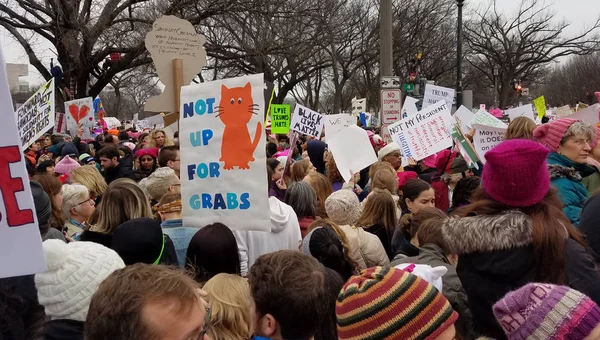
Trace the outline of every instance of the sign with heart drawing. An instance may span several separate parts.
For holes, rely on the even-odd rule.
[[[67,129],[72,136],[77,136],[79,127],[83,130],[83,134],[81,137],[83,140],[92,138],[92,130],[96,124],[94,117],[94,112],[93,97],[88,97],[65,102],[65,113],[67,125]]]

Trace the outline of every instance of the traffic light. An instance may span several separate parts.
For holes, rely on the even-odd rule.
[[[521,93],[522,91],[522,86],[523,85],[519,84],[517,86],[517,92]]]

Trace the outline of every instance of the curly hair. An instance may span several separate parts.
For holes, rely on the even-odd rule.
[[[326,162],[325,166],[326,170],[326,175],[328,179],[329,179],[331,183],[340,182],[344,182],[344,180],[338,169],[333,156],[330,152],[326,157]]]

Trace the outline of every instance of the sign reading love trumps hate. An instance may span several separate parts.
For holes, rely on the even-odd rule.
[[[302,134],[309,135],[314,137],[319,138],[322,132],[325,123],[323,115],[317,112],[311,110],[301,105],[296,104],[295,108],[294,113],[291,120],[291,129]]]
[[[279,134],[288,134],[290,127],[290,120],[291,110],[290,105],[284,104],[271,104],[271,118],[272,122],[271,129],[272,133]]]
[[[180,123],[181,181],[184,226],[203,227],[211,223],[220,222],[235,230],[253,230],[266,231],[270,230],[270,225],[268,193],[263,116],[265,108],[263,75],[259,74],[192,85],[182,87],[181,92]]]
[[[55,122],[55,114],[54,79],[47,82],[39,89],[21,106],[15,112],[19,136],[23,150],[28,147],[54,126]]]

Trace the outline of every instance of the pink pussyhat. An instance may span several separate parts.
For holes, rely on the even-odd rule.
[[[600,92],[596,92],[594,93],[596,97],[597,98],[599,103],[600,103]]]
[[[434,155],[431,155],[422,160],[422,163],[429,168],[436,168],[437,154],[432,154]]]

